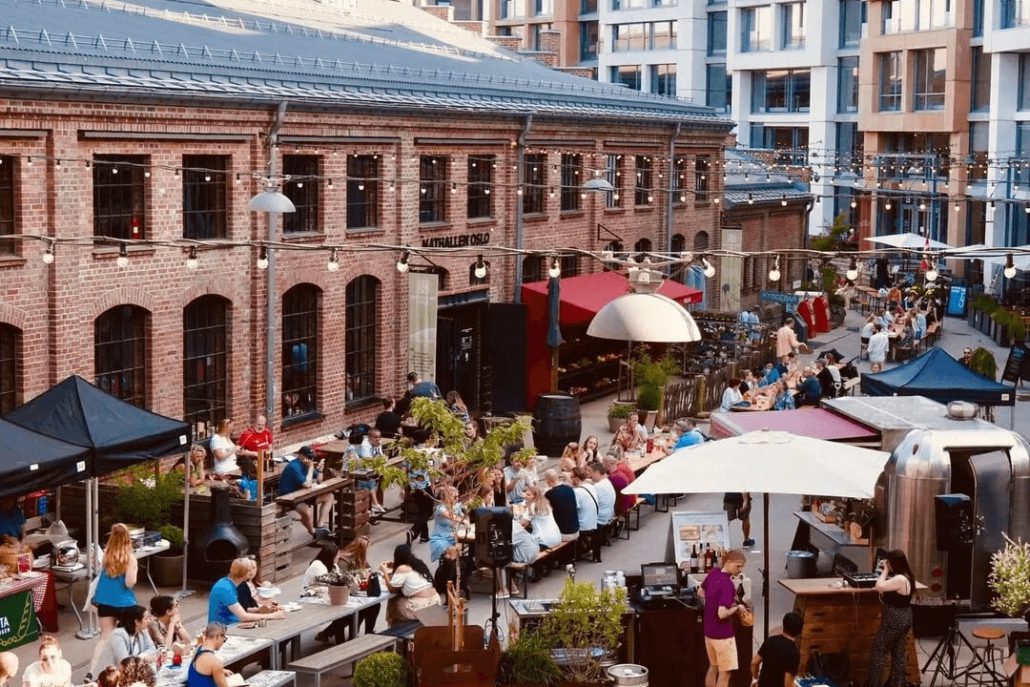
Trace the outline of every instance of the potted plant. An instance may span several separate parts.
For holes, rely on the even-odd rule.
[[[540,632],[533,630],[527,630],[518,636],[501,655],[499,665],[499,684],[509,687],[548,687],[556,682],[562,674],[551,653],[551,647]]]
[[[184,563],[184,548],[185,536],[182,528],[171,524],[166,524],[160,528],[161,538],[169,542],[170,548],[151,557],[150,562],[150,572],[156,584],[163,587],[175,586],[181,583]]]
[[[613,433],[617,432],[620,426],[624,423],[626,419],[634,410],[634,404],[626,402],[614,401],[609,405],[607,412],[609,427],[609,431]]]
[[[171,546],[168,550],[154,555],[149,563],[155,582],[161,586],[174,586],[181,583],[182,577],[184,534],[182,528],[169,524],[172,506],[183,500],[183,475],[173,471],[162,474],[155,469],[156,463],[145,463],[124,471],[124,479],[116,489],[113,512],[114,517],[123,522],[143,527],[146,531],[159,531],[163,539],[168,540]]]
[[[974,352],[970,361],[969,368],[973,371],[991,380],[996,380],[997,376],[997,365],[993,353],[983,347],[978,347]]]
[[[353,687],[408,687],[409,679],[409,670],[408,665],[404,658],[395,652],[377,652],[362,659],[356,663],[353,675]]]
[[[665,387],[671,375],[677,371],[677,366],[674,360],[668,355],[656,360],[652,359],[649,353],[645,351],[639,354],[633,365],[634,375],[638,384],[637,405],[641,415],[641,421],[651,432],[662,404]]]
[[[326,574],[318,577],[316,582],[327,587],[330,604],[338,606],[346,605],[348,601],[350,588],[353,584],[353,579],[351,574],[336,570],[331,570]]]
[[[600,589],[590,582],[577,583],[568,578],[553,611],[544,619],[540,629],[543,641],[553,648],[555,658],[561,669],[565,685],[597,685],[606,683],[602,661],[617,651],[623,632],[622,616],[626,611],[626,593],[624,588]]]
[[[1005,548],[991,555],[991,572],[987,581],[995,596],[991,603],[995,609],[1012,617],[1022,617],[1030,621],[1030,544],[1018,538],[1014,541],[1005,534]]]

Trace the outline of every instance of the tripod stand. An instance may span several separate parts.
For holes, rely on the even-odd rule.
[[[935,687],[939,675],[942,679],[942,685],[946,679],[949,684],[964,676],[972,669],[983,664],[983,660],[979,656],[970,642],[959,630],[958,614],[956,609],[951,616],[948,628],[926,662],[922,667],[921,671],[924,675],[930,666],[934,665],[933,673],[928,687]],[[970,663],[963,668],[957,667],[957,659],[963,644],[968,648],[972,657]]]

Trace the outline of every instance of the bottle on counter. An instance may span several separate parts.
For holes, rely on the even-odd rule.
[[[689,568],[690,572],[695,574],[699,572],[699,559],[698,555],[697,546],[695,542],[692,546],[689,562]]]
[[[712,554],[712,558],[711,565],[712,569],[720,567],[719,557],[716,549],[713,549]]]
[[[703,572],[707,573],[711,570],[712,564],[712,553],[711,549],[710,544],[706,543],[704,552],[703,557]]]

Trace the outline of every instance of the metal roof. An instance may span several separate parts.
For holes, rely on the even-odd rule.
[[[184,0],[0,0],[0,89],[9,93],[71,91],[102,96],[183,98],[204,97],[246,101],[288,101],[328,107],[355,106],[610,118],[644,121],[683,122],[729,130],[733,122],[716,116],[711,109],[678,100],[645,94],[559,72],[500,48],[487,40],[411,6],[387,0],[214,0],[207,2]]]

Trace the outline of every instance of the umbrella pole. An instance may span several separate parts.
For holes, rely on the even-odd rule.
[[[182,586],[180,591],[176,596],[180,600],[194,594],[194,591],[187,588],[187,577],[189,549],[189,516],[190,496],[191,488],[190,483],[192,467],[189,456],[187,456],[184,487],[184,511],[183,534],[183,561]]]
[[[770,594],[769,581],[770,559],[769,519],[770,503],[769,504],[770,495],[766,491],[763,495],[763,529],[764,533],[763,552],[763,563],[764,567],[761,571],[762,577],[762,592],[764,604],[764,630],[763,639],[768,639],[769,635],[770,621]]]
[[[551,347],[551,360],[550,373],[549,388],[551,393],[554,393],[558,391],[559,348],[555,347]]]

